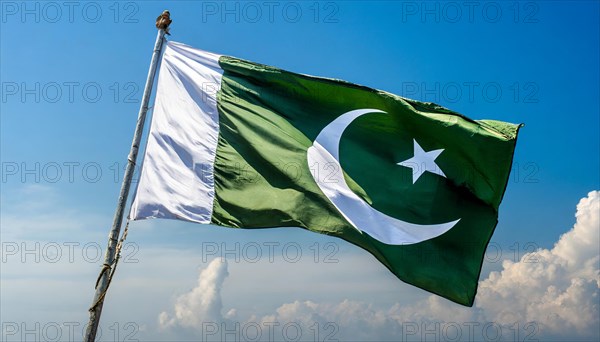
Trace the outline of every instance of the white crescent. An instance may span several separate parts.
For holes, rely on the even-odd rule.
[[[443,234],[456,225],[460,220],[439,224],[423,225],[406,222],[389,216],[373,208],[351,190],[345,180],[339,160],[339,145],[341,137],[346,128],[357,118],[368,113],[386,113],[380,110],[372,109],[360,109],[347,112],[337,118],[325,127],[319,134],[307,152],[307,158],[310,171],[316,183],[330,201],[350,224],[358,230],[367,234],[381,242],[392,245],[403,245],[414,244],[434,238]]]

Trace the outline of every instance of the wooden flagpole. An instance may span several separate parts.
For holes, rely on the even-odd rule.
[[[138,115],[138,118],[121,189],[111,231],[108,238],[108,245],[105,254],[104,264],[96,284],[96,290],[91,308],[89,309],[90,315],[89,321],[84,338],[84,342],[94,342],[100,319],[105,295],[112,278],[118,257],[117,248],[126,204],[134,171],[144,126],[150,98],[152,91],[157,68],[163,47],[165,32],[168,28],[168,24],[164,27],[159,28],[147,78]]]

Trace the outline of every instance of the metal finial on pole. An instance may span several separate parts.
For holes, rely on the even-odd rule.
[[[136,127],[120,192],[111,230],[108,239],[108,245],[105,254],[104,264],[96,283],[96,290],[91,308],[89,309],[90,315],[89,321],[84,338],[84,342],[94,342],[95,340],[103,306],[104,298],[118,260],[118,246],[122,222],[134,171],[149,103],[157,68],[164,42],[164,37],[168,30],[168,27],[171,22],[169,12],[165,11],[157,19],[156,25],[159,30],[157,36],[155,45],[139,111]]]

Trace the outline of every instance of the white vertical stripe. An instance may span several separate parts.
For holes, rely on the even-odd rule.
[[[219,119],[217,109],[217,93],[220,88],[223,71],[218,64],[219,55],[192,48],[181,43],[169,42],[165,50],[161,65],[151,126],[138,187],[131,207],[130,218],[136,220],[151,218],[166,218],[179,219],[201,223],[210,223],[212,214],[214,195],[214,163],[219,132]]]

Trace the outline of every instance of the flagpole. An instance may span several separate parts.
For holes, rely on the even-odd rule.
[[[91,308],[89,310],[90,316],[84,339],[85,342],[94,342],[95,340],[103,306],[104,298],[114,271],[115,263],[118,242],[126,204],[133,176],[143,130],[149,103],[157,68],[163,47],[165,32],[166,27],[158,30],[156,41],[138,115],[137,122],[130,151],[116,210],[114,216],[112,228],[109,234],[108,241],[103,267],[96,283],[96,290]]]

